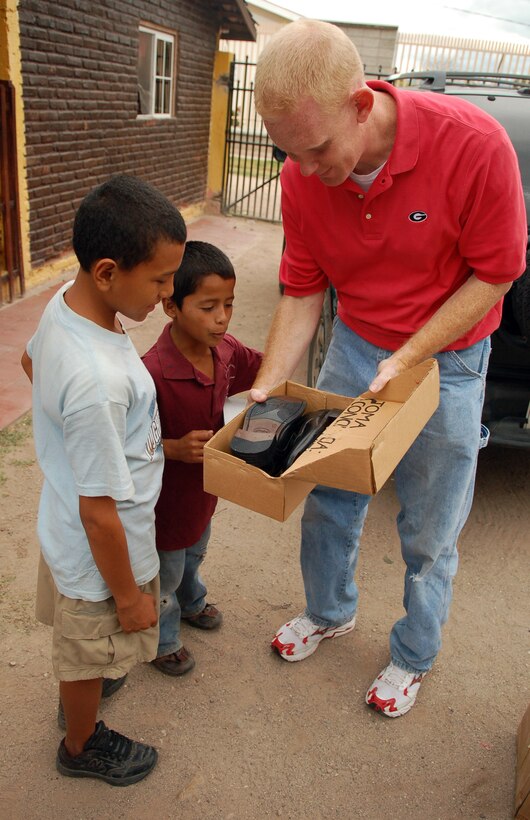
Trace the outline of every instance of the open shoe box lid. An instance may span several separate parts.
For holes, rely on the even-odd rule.
[[[205,445],[204,486],[206,491],[281,521],[285,520],[317,483],[345,490],[374,494],[381,488],[437,407],[439,400],[439,380],[437,360],[429,359],[392,380],[377,394],[367,392],[356,398],[340,396],[287,381],[273,391],[271,395],[283,395],[304,399],[307,403],[306,412],[323,409],[339,408],[343,412],[310,447],[280,477],[273,477],[230,454],[230,444],[245,415],[243,411],[223,428]]]

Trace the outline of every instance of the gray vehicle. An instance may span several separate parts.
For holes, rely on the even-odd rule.
[[[492,351],[486,386],[483,420],[490,430],[492,443],[530,449],[530,294],[529,249],[527,244],[527,267],[521,278],[516,281],[504,300],[502,320],[499,328],[492,336]],[[486,73],[432,71],[390,75],[386,80],[396,85],[454,95],[472,102],[495,117],[505,128],[517,153],[522,178],[527,215],[530,215],[530,76]],[[307,380],[309,385],[314,386],[329,344],[337,297],[331,287],[326,294],[320,323],[310,344]]]

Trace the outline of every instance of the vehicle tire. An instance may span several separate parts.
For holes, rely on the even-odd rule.
[[[335,293],[332,288],[328,288],[325,293],[323,305],[319,323],[309,346],[307,373],[307,385],[310,387],[315,387],[321,369],[328,349],[331,338],[333,322],[335,314]]]
[[[529,345],[530,343],[530,249],[527,253],[527,265],[526,269],[520,278],[513,283],[512,290],[512,299],[513,313],[521,336],[525,338]]]

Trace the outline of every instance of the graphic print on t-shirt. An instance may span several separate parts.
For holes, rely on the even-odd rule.
[[[153,398],[149,411],[152,421],[146,443],[145,451],[150,461],[153,461],[156,451],[162,440],[160,419],[158,407],[156,402],[156,398]]]

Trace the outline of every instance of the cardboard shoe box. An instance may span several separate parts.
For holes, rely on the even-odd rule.
[[[382,486],[438,406],[439,398],[438,366],[436,360],[430,359],[390,381],[378,394],[367,392],[356,398],[338,396],[288,381],[273,391],[272,395],[285,395],[304,399],[307,403],[306,412],[339,407],[342,413],[311,446],[279,477],[273,477],[229,453],[231,440],[242,423],[245,413],[241,413],[214,435],[204,448],[204,487],[206,491],[277,520],[284,521],[317,484],[374,495]]]
[[[516,784],[515,807],[515,817],[519,820],[530,820],[530,702],[519,726],[517,737],[517,761]]]

